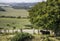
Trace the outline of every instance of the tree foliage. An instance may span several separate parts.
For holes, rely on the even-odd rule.
[[[31,34],[27,33],[18,33],[10,40],[13,41],[24,41],[30,39],[34,38],[33,37]]]
[[[45,2],[41,2],[37,4],[29,10],[29,12],[30,20],[34,28],[37,28],[35,27],[40,28],[41,28],[50,30],[55,31],[55,32],[60,30],[60,0],[48,0]]]

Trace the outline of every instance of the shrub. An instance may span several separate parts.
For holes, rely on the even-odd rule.
[[[10,24],[7,24],[7,26],[10,26]]]
[[[15,25],[13,28],[14,29],[16,29]]]
[[[16,17],[19,19],[22,17],[20,16]]]
[[[10,40],[12,41],[25,41],[27,39],[32,39],[33,37],[31,34],[27,33],[19,33]]]

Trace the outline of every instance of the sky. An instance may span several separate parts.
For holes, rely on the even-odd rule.
[[[18,3],[27,2],[27,3],[32,2],[40,2],[44,0],[0,0],[0,4],[2,2],[7,3],[14,2]]]

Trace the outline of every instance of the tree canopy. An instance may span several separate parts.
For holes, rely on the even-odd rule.
[[[41,28],[50,30],[55,31],[55,32],[60,30],[60,0],[48,0],[45,2],[41,2],[37,4],[29,10],[29,12],[30,20],[34,28]]]

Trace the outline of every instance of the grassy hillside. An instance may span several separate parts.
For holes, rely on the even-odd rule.
[[[19,17],[17,16],[26,17],[30,15],[28,13],[27,10],[23,9],[14,9],[10,7],[5,7],[3,8],[7,11],[4,12],[0,11],[0,16],[4,15],[5,16],[14,16]]]
[[[26,28],[25,24],[26,25],[29,25],[30,24],[29,19],[23,19],[11,18],[0,18],[0,28],[11,29],[13,29],[15,27],[19,29],[20,28]],[[3,12],[5,11],[0,11],[0,16],[12,16],[19,17],[17,16],[25,17],[29,16],[29,12],[28,14],[27,10],[23,9],[14,9],[10,7],[2,7],[7,11]]]

